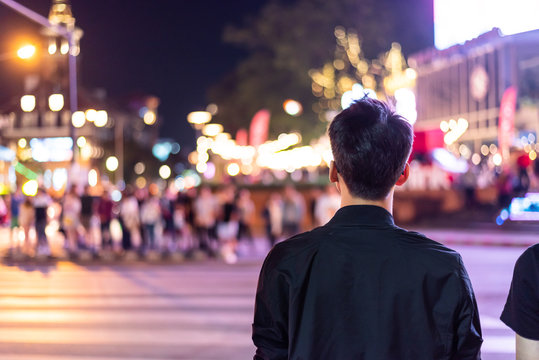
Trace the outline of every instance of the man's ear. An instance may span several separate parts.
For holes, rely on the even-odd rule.
[[[334,162],[333,159],[330,163],[329,174],[329,178],[330,182],[335,183],[339,182],[338,181],[338,172]]]
[[[410,170],[409,164],[407,162],[404,169],[404,170],[397,180],[396,183],[397,186],[400,186],[404,184],[407,180],[409,176]]]
[[[339,177],[336,165],[335,165],[334,161],[331,161],[330,163],[329,174],[329,178],[330,182],[334,183],[339,194],[341,194],[341,185],[339,181]]]

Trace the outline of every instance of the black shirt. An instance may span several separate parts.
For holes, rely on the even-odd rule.
[[[254,359],[289,359],[300,360],[328,359],[399,360],[480,359],[481,332],[477,307],[470,281],[458,253],[417,233],[407,231],[395,226],[391,214],[381,207],[356,205],[341,208],[328,224],[294,237],[275,246],[268,255],[262,268],[257,289],[253,330],[253,341],[257,348]]]
[[[539,244],[536,244],[525,251],[518,259],[515,266],[510,291],[503,311],[500,319],[513,330],[522,337],[533,340],[539,340]]]

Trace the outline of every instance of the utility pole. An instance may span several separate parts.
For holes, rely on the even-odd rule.
[[[68,56],[69,88],[70,108],[71,114],[78,110],[77,75],[77,70],[76,57],[78,54],[78,46],[77,42],[81,35],[81,31],[73,26],[62,26],[59,24],[54,24],[46,17],[36,12],[13,0],[0,0],[0,2],[29,19],[43,26],[49,30],[67,39],[69,46]],[[75,156],[75,145],[76,147],[75,131],[74,127],[70,124],[70,135],[73,140],[73,152],[72,161],[74,164]],[[54,2],[59,2],[58,0]]]

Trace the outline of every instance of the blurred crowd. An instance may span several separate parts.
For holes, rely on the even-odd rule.
[[[35,196],[25,196],[19,189],[13,194],[0,199],[0,213],[10,226],[9,254],[21,254],[28,257],[53,255],[51,250],[53,239],[60,239],[62,249],[71,257],[76,257],[83,250],[96,256],[105,253],[121,256],[129,252],[144,256],[151,252],[162,255],[178,253],[189,256],[195,253],[203,253],[211,257],[219,257],[230,263],[236,262],[238,254],[238,244],[242,242],[254,248],[254,236],[267,238],[267,249],[279,241],[303,231],[307,227],[325,224],[340,206],[340,199],[334,187],[315,188],[307,199],[290,185],[259,198],[259,204],[255,204],[248,189],[227,185],[212,189],[208,185],[190,189],[184,192],[155,191],[151,188],[138,188],[127,185],[120,199],[113,200],[108,190],[96,195],[91,187],[81,188],[73,187],[60,198],[54,198],[41,187]],[[305,218],[312,219],[310,224],[305,224]]]

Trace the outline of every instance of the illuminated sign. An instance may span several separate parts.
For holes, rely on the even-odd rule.
[[[539,221],[539,193],[527,193],[524,198],[519,197],[513,198],[511,204],[509,208],[508,216],[510,220],[515,221]],[[500,214],[501,219],[505,221],[504,217],[507,218],[507,213],[503,213],[505,214]]]
[[[38,162],[51,162],[70,161],[73,156],[73,140],[69,137],[58,137],[54,138],[42,138],[44,139],[34,138],[29,141],[33,159]]]
[[[434,0],[434,16],[435,46],[439,49],[444,49],[456,44],[463,43],[491,30],[495,27],[499,28],[505,36],[532,30],[539,29],[537,18],[539,11],[539,0],[514,0],[510,1],[502,0]]]

